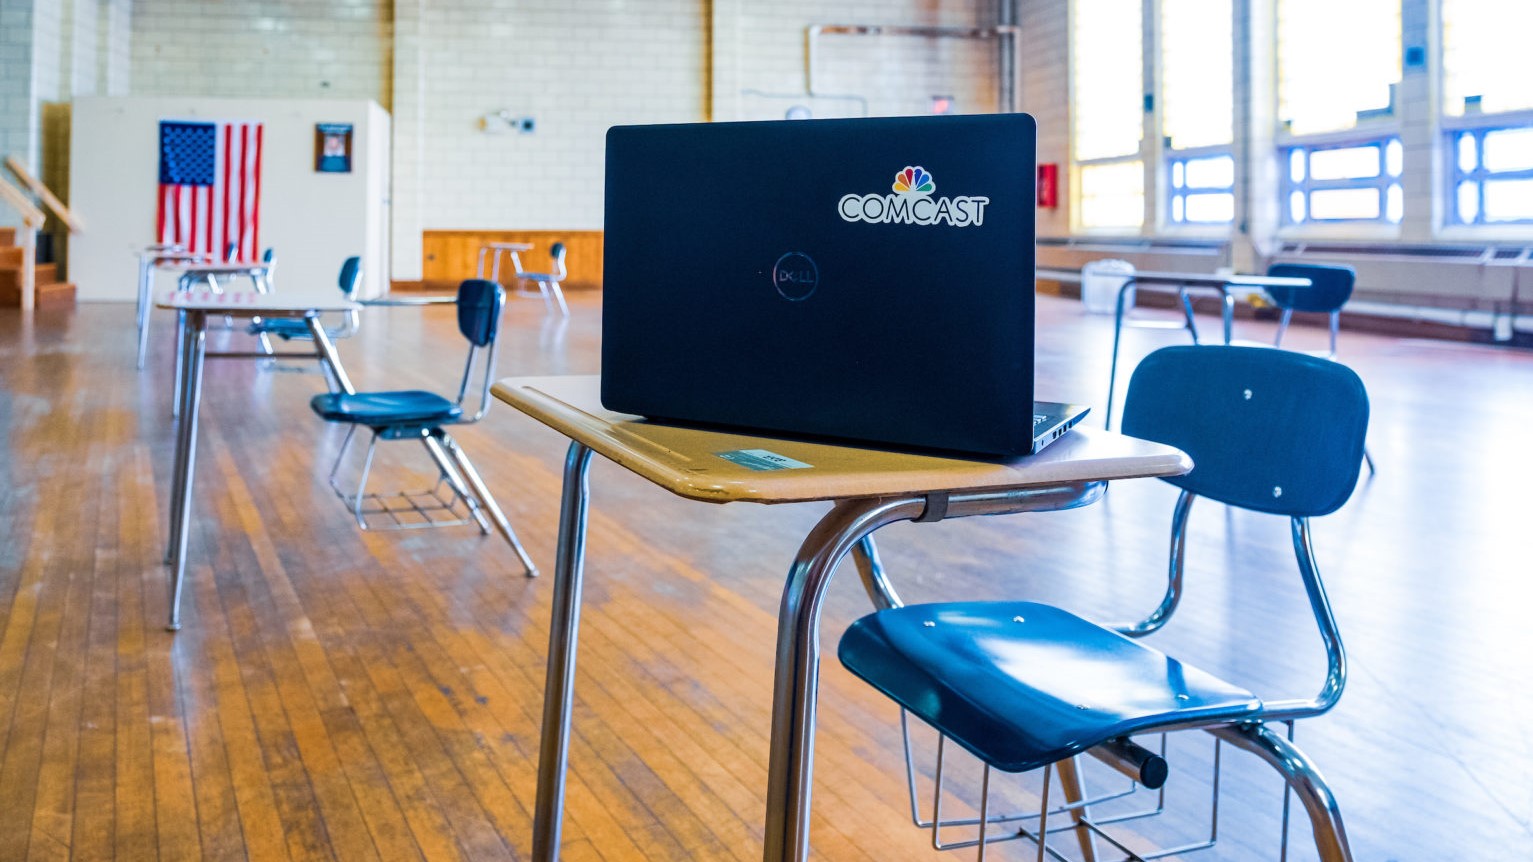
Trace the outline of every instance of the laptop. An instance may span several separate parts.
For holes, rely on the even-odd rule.
[[[1034,254],[1035,120],[1026,114],[758,122],[613,127],[607,134],[601,399],[604,408],[654,419],[992,456],[1033,454],[1081,420],[1086,407],[1034,402]]]

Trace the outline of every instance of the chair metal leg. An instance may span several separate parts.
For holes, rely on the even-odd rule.
[[[1128,292],[1135,282],[1130,278],[1125,280],[1118,293],[1115,312],[1113,347],[1110,364],[1110,374],[1104,425],[1105,429],[1110,430],[1113,412],[1116,375],[1123,323],[1125,301]]]
[[[524,566],[526,577],[535,577],[539,574],[532,560],[518,539],[509,522],[480,476],[463,451],[447,433],[438,431],[442,442],[457,464],[468,484],[489,514],[492,521],[502,536],[508,543]]]
[[[1364,452],[1364,460],[1370,475],[1371,476],[1376,474],[1375,462],[1365,445]]]
[[[1329,319],[1329,349],[1328,358],[1334,359],[1337,354],[1337,340],[1339,329],[1339,310],[1330,312]]]
[[[136,368],[141,371],[145,364],[147,350],[149,321],[151,306],[150,296],[152,279],[151,263],[149,259],[141,256],[139,262],[139,272],[136,321],[137,325],[136,360]]]
[[[871,601],[877,611],[903,607],[903,603],[887,576],[878,553],[874,537],[870,535],[865,537],[853,547],[852,553],[855,564]]]
[[[559,309],[561,316],[569,316],[569,310],[559,281],[551,281],[547,283],[545,294],[551,293],[554,301]]]
[[[1082,862],[1096,862],[1096,848],[1093,834],[1090,829],[1082,825],[1083,821],[1089,818],[1089,807],[1083,804],[1086,797],[1083,781],[1081,777],[1079,755],[1055,763],[1062,792],[1069,807],[1069,814],[1075,826]]]
[[[1181,288],[1178,293],[1185,321],[1185,325],[1195,345],[1200,343],[1199,333],[1197,331],[1191,294],[1186,288]]]
[[[1210,728],[1209,732],[1242,749],[1257,755],[1280,773],[1306,809],[1310,818],[1316,848],[1322,862],[1351,862],[1352,858],[1340,811],[1333,794],[1316,767],[1298,748],[1263,723]]]
[[[484,514],[483,507],[475,494],[468,488],[439,439],[428,432],[420,440],[438,467],[442,478],[446,480],[451,488],[465,503],[483,535],[488,535],[491,527]]]
[[[1286,308],[1282,310],[1279,323],[1274,342],[1274,346],[1280,346],[1290,322],[1292,315],[1292,310]]]

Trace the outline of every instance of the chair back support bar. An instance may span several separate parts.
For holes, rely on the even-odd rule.
[[[467,279],[460,284],[457,297],[457,319],[460,332],[471,344],[456,402],[461,406],[466,398],[473,377],[476,360],[481,348],[485,349],[484,371],[480,394],[480,405],[470,422],[478,421],[487,412],[496,361],[496,346],[501,315],[505,304],[505,290],[499,283],[482,279]]]
[[[1301,519],[1335,512],[1349,498],[1359,475],[1369,411],[1367,394],[1358,376],[1340,363],[1296,353],[1240,346],[1167,347],[1147,357],[1133,373],[1121,428],[1126,434],[1178,447],[1192,456],[1195,467],[1189,474],[1165,480],[1190,492],[1243,508]]]

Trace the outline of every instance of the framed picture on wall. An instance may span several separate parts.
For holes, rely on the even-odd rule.
[[[349,123],[317,123],[315,129],[315,172],[351,173],[353,125]]]

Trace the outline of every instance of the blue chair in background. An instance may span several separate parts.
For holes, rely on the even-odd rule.
[[[468,357],[455,400],[432,392],[417,390],[356,392],[351,394],[336,392],[313,397],[310,408],[325,421],[351,425],[328,479],[332,488],[351,509],[360,529],[369,530],[368,515],[381,516],[391,522],[382,529],[447,526],[469,522],[456,514],[458,504],[464,506],[483,534],[489,534],[491,521],[521,561],[528,577],[537,576],[536,568],[503,513],[465,453],[446,429],[479,421],[489,409],[500,319],[505,300],[504,288],[494,282],[472,278],[461,283],[457,295],[457,320],[459,331],[469,343]],[[367,495],[366,488],[379,440],[416,440],[422,443],[440,472],[436,486],[425,491]],[[336,480],[359,426],[372,431],[356,492],[347,492]],[[483,367],[478,410],[470,417],[465,415],[464,404],[478,365]],[[442,491],[444,485],[451,493],[444,498]]]
[[[246,330],[258,338],[264,352],[270,354],[274,353],[270,338],[275,335],[284,341],[297,340],[312,340],[312,333],[306,320],[298,318],[255,318]],[[353,299],[361,280],[362,270],[359,257],[353,255],[343,262],[337,280],[339,289],[346,298]],[[357,332],[360,323],[358,310],[346,311],[340,326],[325,327],[326,334],[332,339],[351,337]],[[333,394],[340,389],[326,371],[327,386]],[[273,260],[272,252],[269,248],[266,253],[268,262]]]
[[[1076,756],[1088,752],[1152,789],[1166,778],[1165,762],[1130,738],[1138,734],[1198,728],[1259,757],[1278,771],[1307,808],[1321,860],[1351,859],[1337,803],[1314,765],[1291,743],[1292,721],[1326,713],[1341,696],[1346,674],[1343,647],[1312,550],[1309,519],[1335,511],[1349,498],[1358,476],[1369,409],[1364,385],[1348,367],[1321,358],[1256,346],[1166,347],[1146,358],[1133,375],[1125,409],[1123,433],[1182,448],[1196,464],[1190,474],[1165,480],[1182,489],[1173,514],[1168,587],[1158,608],[1139,623],[1105,627],[1049,605],[1017,601],[971,602],[899,606],[897,598],[853,624],[840,641],[839,657],[850,670],[939,731],[937,809],[929,825],[939,847],[942,829],[962,825],[978,827],[978,837],[944,846],[975,846],[1025,836],[1045,845],[1049,814],[1067,813],[1089,859],[1095,834],[1129,853],[1093,820],[1080,783]],[[1231,506],[1289,517],[1298,568],[1327,656],[1326,678],[1315,697],[1268,700],[1168,656],[1136,640],[1165,626],[1183,593],[1183,559],[1190,506],[1201,495]],[[942,745],[950,738],[986,764],[979,818],[942,820]],[[992,816],[989,812],[990,769],[1014,772],[1044,768],[1043,807],[1037,814]],[[1050,771],[1057,771],[1072,805],[1049,809]],[[991,838],[987,830],[1033,817],[1035,827]],[[1271,723],[1290,723],[1287,739]],[[1284,796],[1283,842],[1287,839],[1287,800]]]
[[[1325,358],[1336,357],[1340,310],[1352,295],[1355,281],[1355,270],[1347,266],[1313,264],[1275,263],[1268,268],[1267,275],[1275,277],[1306,278],[1312,282],[1311,288],[1269,288],[1265,290],[1282,312],[1274,344],[1280,346],[1294,312],[1326,313],[1329,317],[1329,350]]]
[[[562,316],[568,316],[569,310],[562,292],[561,283],[567,278],[566,257],[567,251],[563,242],[554,242],[550,248],[551,271],[547,272],[527,272],[522,269],[519,257],[513,253],[512,259],[515,266],[517,277],[523,281],[532,283],[538,288],[546,305],[551,311],[555,302]]]
[[[1329,350],[1322,354],[1317,354],[1329,359],[1336,359],[1340,311],[1353,293],[1356,275],[1352,267],[1337,265],[1286,263],[1275,263],[1268,267],[1267,275],[1277,277],[1307,278],[1313,283],[1311,288],[1270,288],[1265,290],[1282,313],[1274,341],[1274,347],[1280,347],[1294,312],[1323,313],[1329,316]],[[1365,446],[1364,459],[1371,475],[1375,471],[1375,463]]]

